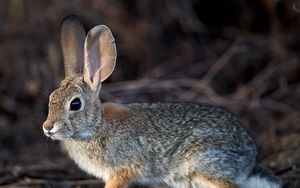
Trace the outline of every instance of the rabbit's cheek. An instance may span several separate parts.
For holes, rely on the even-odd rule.
[[[88,118],[86,117],[86,113],[85,113],[82,111],[74,113],[69,116],[69,132],[72,132],[72,136],[80,138],[86,138],[90,136],[92,131],[91,131],[89,126],[86,126],[88,121]]]
[[[77,133],[76,136],[82,138],[87,138],[91,136],[92,136],[92,134],[90,130],[86,129],[87,130],[84,130],[80,132]]]
[[[75,131],[79,131],[80,130],[82,126],[81,125],[85,122],[83,122],[85,118],[84,116],[84,112],[82,111],[78,112],[77,112],[69,115],[68,121],[67,124],[69,124],[71,128],[75,130]]]

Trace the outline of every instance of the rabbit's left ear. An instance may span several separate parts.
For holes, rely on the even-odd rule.
[[[85,31],[78,17],[74,15],[72,15],[67,17],[62,21],[61,30],[61,44],[63,55],[64,61],[65,77],[70,77],[74,76],[81,75],[82,71],[83,51],[83,46],[85,38]]]
[[[85,40],[84,49],[84,67],[83,76],[84,80],[90,87],[95,92],[99,93],[101,87],[101,83],[109,77],[113,71],[115,66],[117,53],[116,51],[115,40],[110,30],[107,26],[103,25],[99,25],[91,29],[87,35]]]

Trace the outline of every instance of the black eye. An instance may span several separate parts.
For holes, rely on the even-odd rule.
[[[79,110],[81,107],[81,100],[78,98],[76,98],[72,100],[70,104],[70,110],[75,111]]]

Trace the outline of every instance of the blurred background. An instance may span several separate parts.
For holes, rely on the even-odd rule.
[[[97,24],[107,24],[115,36],[118,53],[117,66],[111,77],[104,83],[100,98],[104,101],[123,102],[188,101],[209,103],[223,107],[240,116],[256,140],[259,153],[258,162],[270,168],[284,180],[284,187],[291,188],[300,187],[300,61],[300,1],[290,0],[176,0],[172,1],[164,0],[159,1],[143,0],[112,1],[96,0],[54,0],[50,1],[2,0],[0,4],[0,186],[7,187],[99,187],[99,181],[79,170],[73,162],[59,150],[59,144],[46,138],[43,134],[41,126],[47,115],[48,96],[63,78],[62,56],[59,41],[59,30],[61,19],[70,14],[77,14],[84,23],[87,31]]]

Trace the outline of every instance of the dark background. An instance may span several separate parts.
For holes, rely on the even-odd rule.
[[[57,0],[49,1],[29,0],[2,0],[0,6],[0,186],[15,187],[29,186],[34,187],[97,187],[99,182],[78,169],[72,161],[60,151],[58,143],[47,139],[43,134],[41,124],[46,119],[48,96],[63,77],[62,57],[59,41],[59,29],[62,18],[70,14],[77,14],[85,24],[87,31],[97,24],[105,24],[110,27],[116,39],[118,54],[117,65],[113,74],[104,84],[100,96],[102,101],[131,102],[183,101],[206,102],[224,107],[241,117],[246,126],[250,129],[257,142],[259,152],[258,161],[276,172],[284,180],[284,187],[295,188],[300,186],[300,111],[300,66],[299,62],[300,48],[300,2],[291,0],[187,0],[167,1],[133,0],[123,1]]]

